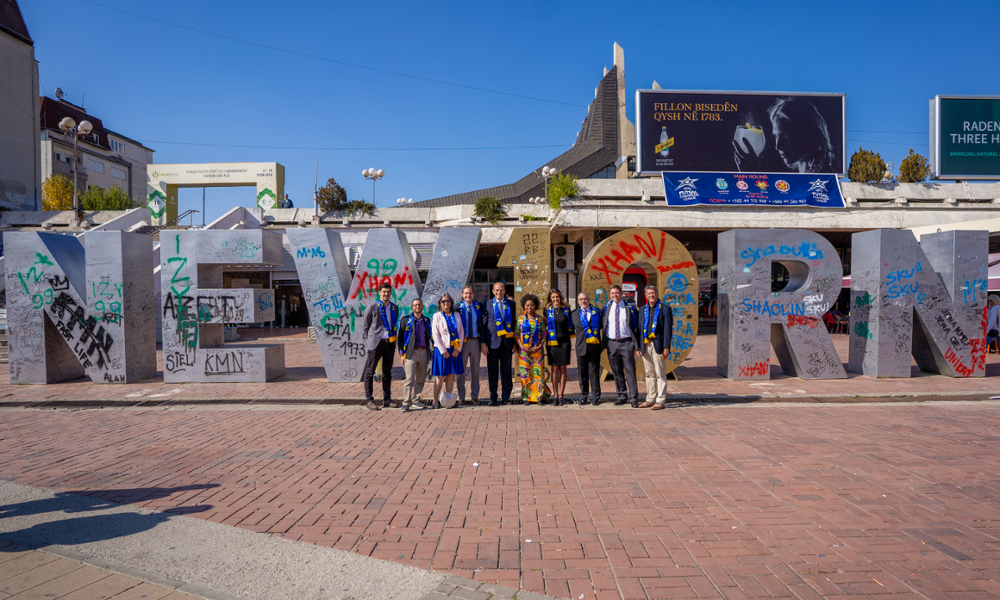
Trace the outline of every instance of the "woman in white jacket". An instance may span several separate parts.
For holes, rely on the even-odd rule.
[[[462,319],[456,317],[454,310],[454,302],[451,296],[445,292],[440,298],[437,304],[438,310],[434,315],[431,323],[432,337],[434,344],[434,353],[432,363],[432,374],[435,378],[433,408],[439,408],[441,389],[443,385],[449,394],[453,391],[455,375],[464,373],[461,357],[462,346],[465,336]]]

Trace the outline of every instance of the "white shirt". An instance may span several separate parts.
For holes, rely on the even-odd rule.
[[[605,309],[608,313],[608,321],[605,333],[606,338],[611,339],[617,339],[630,338],[630,324],[626,302],[625,304],[624,300],[617,304],[613,302],[606,305]],[[620,335],[616,336],[615,331],[616,306],[619,307],[618,314],[618,318],[620,326]]]
[[[1000,305],[996,305],[989,308],[988,313],[988,321],[986,329],[989,331],[995,329],[1000,329]]]

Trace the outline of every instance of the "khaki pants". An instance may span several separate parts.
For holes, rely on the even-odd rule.
[[[428,362],[428,350],[425,348],[419,348],[412,351],[411,355],[406,358],[403,365],[405,374],[404,389],[403,406],[410,406],[415,398],[421,394],[426,378]]]
[[[474,338],[465,338],[461,353],[461,360],[464,367],[462,374],[457,375],[457,385],[459,400],[464,402],[466,398],[466,377],[470,377],[471,399],[478,399],[480,392],[480,371],[481,345],[479,340]]]
[[[665,361],[660,353],[656,353],[655,345],[652,341],[645,344],[645,351],[642,357],[645,371],[647,395],[646,397],[647,401],[654,401],[658,404],[662,404],[666,402],[667,381],[666,380]]]

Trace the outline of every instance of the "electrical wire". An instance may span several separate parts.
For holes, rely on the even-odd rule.
[[[138,18],[234,42],[293,55],[354,68],[432,83],[505,96],[586,109],[587,105],[572,103],[503,91],[436,79],[379,68],[306,53],[225,35],[143,15],[89,0],[78,0],[81,2]]]
[[[466,150],[495,150],[556,148],[571,147],[571,144],[545,145],[503,146],[475,147],[421,147],[399,148],[351,147],[313,147],[291,146],[268,146],[206,143],[147,140],[146,140],[139,139],[141,143],[213,147],[239,148],[252,149],[297,150],[344,151],[443,151]]]

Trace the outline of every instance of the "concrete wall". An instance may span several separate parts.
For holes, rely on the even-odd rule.
[[[33,46],[0,30],[0,82],[7,93],[0,94],[0,205],[10,208],[34,210],[41,207],[41,154],[40,147],[38,70]]]

